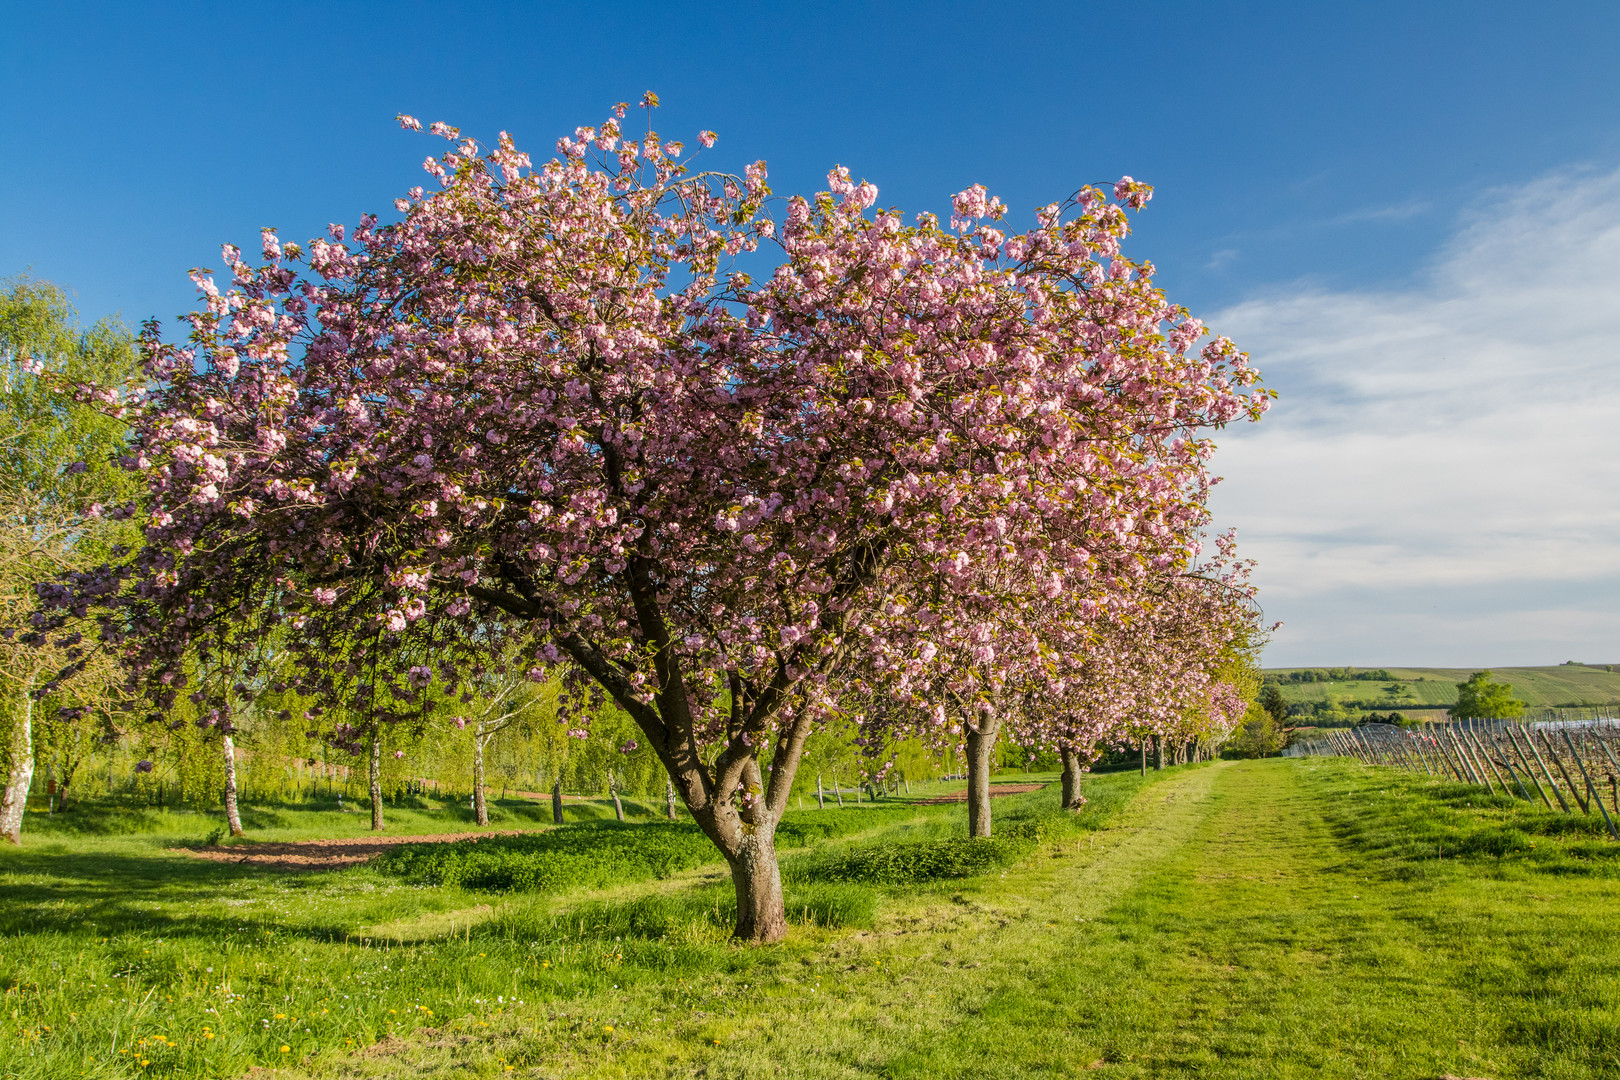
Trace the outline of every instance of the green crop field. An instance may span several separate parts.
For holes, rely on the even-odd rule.
[[[170,851],[213,826],[207,814],[143,815],[133,833],[72,831],[57,821],[0,858],[0,1074],[9,1077],[856,1077],[1603,1077],[1620,1075],[1620,847],[1595,834],[1600,825],[1415,776],[1321,758],[1235,762],[1090,777],[1084,814],[1058,814],[1054,789],[997,799],[998,842],[963,837],[963,807],[902,801],[789,813],[784,863],[793,927],[784,945],[749,949],[728,943],[730,893],[722,868],[676,826],[591,822],[314,873],[290,873]],[[273,839],[316,833],[317,811],[285,809]],[[587,887],[522,875],[565,855]],[[409,825],[445,827],[427,807]]]
[[[1385,668],[1405,693],[1399,695],[1386,692],[1387,681],[1362,679],[1296,683],[1285,681],[1290,672],[1309,669],[1265,669],[1264,676],[1277,678],[1284,697],[1290,702],[1319,702],[1333,696],[1356,701],[1376,701],[1395,706],[1445,708],[1457,700],[1457,685],[1482,668]],[[1583,705],[1620,704],[1620,665],[1581,665],[1493,668],[1495,680],[1512,684],[1516,696],[1534,710]]]

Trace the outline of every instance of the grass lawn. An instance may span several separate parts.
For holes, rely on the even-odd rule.
[[[895,866],[962,831],[960,805],[879,810],[785,858],[793,931],[784,946],[745,950],[725,942],[730,887],[714,865],[589,893],[494,893],[415,883],[371,867],[293,876],[166,854],[161,836],[51,840],[0,856],[0,1075],[23,1077],[447,1076],[602,1077],[1178,1077],[1592,1077],[1620,1075],[1620,857],[1581,823],[1455,786],[1330,759],[1291,759],[1185,767],[1141,780],[1130,772],[1088,779],[1093,805],[1080,821],[1055,822],[1055,789],[996,801],[997,822],[1043,826],[1042,838],[978,877],[903,885],[873,883],[849,868]]]

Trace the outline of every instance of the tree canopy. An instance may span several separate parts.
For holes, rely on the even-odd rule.
[[[87,392],[135,424],[127,468],[142,478],[144,545],[133,562],[82,575],[50,594],[63,611],[110,610],[103,627],[160,713],[191,685],[191,659],[251,649],[272,627],[295,664],[300,692],[384,724],[402,717],[423,694],[463,692],[517,640],[535,681],[562,674],[564,719],[582,730],[605,695],[632,717],[698,823],[728,857],[739,892],[739,936],[770,941],[784,929],[773,839],[807,737],[835,716],[887,731],[918,724],[993,739],[980,723],[1112,636],[1214,646],[1186,613],[1249,602],[1243,588],[1198,586],[1212,429],[1262,413],[1269,399],[1243,352],[1207,331],[1120,251],[1129,218],[1152,191],[1129,178],[1038,209],[1030,232],[1008,234],[1004,206],[980,186],[956,194],[951,223],[876,208],[877,188],[834,168],[824,192],[772,201],[763,162],[738,177],[699,172],[682,143],[623,132],[624,105],[598,127],[579,128],[539,167],[503,133],[490,150],[437,123],[451,150],[426,162],[439,190],[411,189],[387,226],[370,217],[301,248],[265,231],[258,266],[227,246],[228,290],[196,272],[204,303],[183,343],[145,332],[145,387]],[[1142,682],[1168,712],[1198,707],[1183,679]],[[770,246],[778,263],[758,282],[735,261]],[[1231,692],[1210,684],[1200,700],[1224,716]]]
[[[1513,719],[1522,715],[1527,703],[1512,697],[1513,688],[1510,684],[1494,681],[1490,669],[1476,673],[1464,682],[1457,684],[1458,701],[1450,710],[1450,715],[1456,719]]]

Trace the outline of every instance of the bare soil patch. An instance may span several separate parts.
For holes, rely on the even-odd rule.
[[[1042,783],[1028,783],[1026,784],[996,784],[990,786],[989,794],[991,798],[1007,796],[1040,790],[1049,785]],[[964,803],[968,800],[966,790],[919,801],[918,805],[929,805],[955,803]]]

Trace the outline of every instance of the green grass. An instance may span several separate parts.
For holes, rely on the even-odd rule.
[[[129,806],[122,801],[91,797],[71,803],[66,811],[50,814],[37,792],[31,800],[24,827],[25,841],[145,835],[196,840],[226,826],[223,810]],[[295,801],[254,801],[243,805],[241,813],[249,840],[287,841],[340,837],[360,838],[370,835],[369,803],[325,797]],[[478,829],[466,796],[442,798],[429,795],[385,800],[385,831],[392,835],[440,834]],[[517,798],[489,798],[488,811],[491,827],[504,830],[537,828],[552,825],[551,802]],[[614,811],[611,799],[570,799],[564,802],[565,823],[613,820]],[[648,821],[663,818],[663,805],[627,798],[622,800],[628,821]]]
[[[840,810],[789,812],[781,833],[793,852],[784,865],[794,940],[780,950],[740,950],[728,942],[735,906],[723,867],[690,825],[593,823],[459,844],[407,846],[405,852],[467,853],[506,849],[518,854],[573,858],[574,879],[506,893],[518,882],[444,881],[402,853],[398,863],[300,875],[195,859],[168,848],[198,839],[213,815],[168,811],[122,811],[105,815],[99,832],[62,815],[29,835],[27,847],[0,853],[0,1076],[221,1076],[366,1046],[450,1019],[475,1026],[545,1002],[566,1002],[657,980],[774,967],[833,936],[871,925],[886,896],[870,884],[818,880],[793,868],[839,852],[953,835],[963,831],[964,808],[893,800]],[[362,833],[329,809],[292,806],[259,813],[257,841]],[[428,805],[391,808],[392,833],[438,832],[465,826],[456,808]],[[996,801],[997,817],[1009,825],[1038,815],[1036,799],[1019,796]],[[1104,796],[1098,808],[1123,804]]]
[[[719,852],[694,823],[661,821],[637,824],[608,821],[516,835],[498,835],[449,843],[402,844],[374,861],[376,870],[422,885],[457,885],[476,890],[546,894],[640,882],[723,861]],[[910,833],[942,825],[946,812],[918,806],[910,800],[850,807],[841,812],[789,811],[777,829],[777,848],[782,851],[841,837],[898,828]]]
[[[8,853],[0,863],[0,974],[5,990],[0,1073],[7,1076],[239,1076],[256,1064],[285,1077],[1081,1077],[1600,1077],[1620,1075],[1620,848],[1594,834],[1594,824],[1465,788],[1328,758],[1184,766],[1146,780],[1126,772],[1087,780],[1092,802],[1082,816],[1056,813],[1054,790],[996,801],[997,830],[1021,847],[969,877],[893,871],[927,848],[950,870],[961,806],[877,812],[784,858],[792,930],[784,946],[747,950],[727,943],[731,891],[714,865],[610,889],[545,896],[411,885],[372,868],[290,877],[165,855],[151,839],[88,840]]]
[[[1561,665],[1549,667],[1492,668],[1495,680],[1511,684],[1517,697],[1535,710],[1573,704],[1620,703],[1620,665]],[[1404,700],[1413,708],[1443,708],[1457,701],[1456,685],[1482,669],[1390,668],[1386,669],[1412,694]],[[1384,693],[1385,682],[1356,680],[1312,683],[1280,683],[1280,688],[1287,702],[1317,702],[1333,695],[1356,700],[1394,700]],[[1267,669],[1265,674],[1282,674],[1295,669]]]

